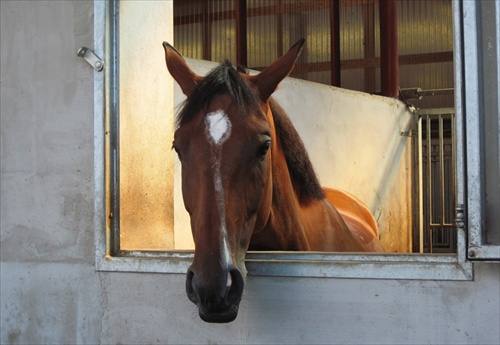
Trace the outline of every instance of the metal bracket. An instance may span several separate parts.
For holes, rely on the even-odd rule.
[[[102,70],[104,66],[104,62],[90,49],[86,47],[81,47],[76,55],[83,58],[97,71],[101,71]]]
[[[421,100],[424,96],[447,95],[453,95],[454,93],[454,89],[452,88],[434,89],[427,90],[423,90],[420,88],[403,88],[405,89],[400,89],[400,95],[406,100]]]
[[[400,131],[400,136],[412,137],[416,135],[416,131],[414,130],[406,130],[404,131]]]

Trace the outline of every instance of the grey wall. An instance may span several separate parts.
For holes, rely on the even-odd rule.
[[[456,343],[499,344],[500,265],[476,264],[474,282],[266,278],[250,277],[237,321],[227,325],[204,324],[198,319],[196,311],[184,295],[182,275],[95,272],[93,259],[93,70],[74,54],[81,45],[92,47],[93,35],[92,27],[93,3],[86,1],[1,1],[1,317],[0,343],[110,343],[371,343]]]

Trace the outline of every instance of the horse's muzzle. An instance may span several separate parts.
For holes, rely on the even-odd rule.
[[[217,279],[214,277],[208,277],[209,281],[202,281],[191,266],[188,270],[186,280],[186,292],[189,299],[198,307],[200,317],[204,322],[219,323],[225,323],[234,321],[237,317],[239,304],[240,303],[244,287],[244,281],[242,275],[238,269],[232,269],[222,276],[225,278]]]

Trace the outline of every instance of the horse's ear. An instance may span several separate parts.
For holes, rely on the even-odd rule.
[[[297,58],[306,39],[302,38],[290,48],[288,52],[276,60],[262,71],[262,72],[255,76],[251,77],[251,80],[258,90],[262,101],[266,102],[276,89],[281,81],[290,73],[294,66]]]
[[[190,69],[183,58],[177,50],[173,46],[166,42],[163,42],[163,45],[165,52],[166,65],[170,73],[180,86],[184,94],[188,96],[193,92],[197,85],[202,79],[202,77],[198,75]]]

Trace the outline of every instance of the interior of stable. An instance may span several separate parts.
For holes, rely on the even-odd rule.
[[[188,60],[193,69],[202,75],[215,65],[204,61],[244,61],[246,67],[258,71],[282,54],[300,37],[306,37],[306,44],[291,76],[298,79],[286,80],[275,95],[292,119],[305,143],[323,185],[347,190],[362,199],[377,219],[382,241],[388,252],[456,252],[456,239],[454,224],[454,185],[453,34],[450,1],[398,1],[396,18],[399,84],[399,103],[392,98],[381,97],[381,41],[379,0],[347,1],[247,0],[244,11],[233,1],[190,1],[174,1],[174,45]],[[188,217],[183,208],[180,187],[180,165],[171,149],[174,116],[165,116],[165,107],[176,108],[184,98],[176,85],[173,96],[158,94],[157,83],[169,77],[160,50],[158,59],[148,60],[151,46],[161,48],[162,32],[146,32],[138,11],[123,2],[120,15],[120,107],[119,130],[120,151],[119,170],[119,242],[121,250],[189,250],[193,248]],[[241,21],[245,24],[246,50],[241,51]],[[320,107],[317,111],[301,110],[299,105]],[[333,58],[332,44],[338,44],[338,58]],[[303,113],[319,114],[314,120],[304,117]]]

